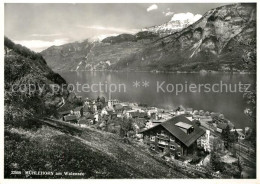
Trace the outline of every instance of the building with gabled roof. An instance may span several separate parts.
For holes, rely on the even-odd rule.
[[[73,123],[77,123],[78,120],[76,115],[66,115],[68,116],[64,116],[64,121]]]
[[[202,129],[188,119],[183,115],[179,115],[167,120],[166,121],[147,129],[141,131],[140,133],[142,133],[144,138],[144,142],[150,145],[151,149],[159,151],[165,151],[166,149],[170,150],[171,154],[178,156],[190,154],[196,149],[197,145],[197,140],[205,134],[205,130]]]

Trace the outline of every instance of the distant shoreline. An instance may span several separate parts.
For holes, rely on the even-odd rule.
[[[94,71],[88,70],[77,70],[79,71],[73,70],[52,70],[59,73],[60,72],[115,72],[113,73],[120,72],[137,73],[153,73],[158,74],[156,73],[173,74],[235,74],[246,75],[244,74],[256,75],[256,72],[250,72],[242,71],[240,72],[236,71],[232,72],[226,71],[205,71],[195,71],[191,72],[185,71],[157,71],[159,70],[154,71],[136,70],[92,70]]]

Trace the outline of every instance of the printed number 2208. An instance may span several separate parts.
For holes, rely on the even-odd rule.
[[[11,175],[20,175],[21,173],[21,171],[11,171]]]

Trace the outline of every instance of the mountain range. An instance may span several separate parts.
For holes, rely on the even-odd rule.
[[[222,6],[208,11],[201,18],[195,22],[182,22],[171,21],[165,24],[144,29],[136,34],[123,34],[106,38],[101,41],[96,41],[92,42],[88,40],[81,42],[76,42],[58,46],[53,46],[41,52],[44,58],[50,67],[55,70],[69,71],[104,70],[112,70],[145,71],[196,72],[201,70],[238,72],[243,71],[256,71],[256,4],[249,4],[239,3]]]

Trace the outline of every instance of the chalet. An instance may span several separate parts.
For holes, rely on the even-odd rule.
[[[63,120],[67,122],[76,123],[77,123],[77,116],[75,115],[67,115],[66,117],[65,115]]]
[[[183,115],[179,115],[172,118],[166,121],[148,129],[139,132],[142,133],[144,138],[144,142],[148,144],[152,150],[164,152],[169,149],[171,156],[177,156],[179,157],[183,155],[192,154],[197,147],[197,140],[206,133],[205,131],[197,126],[195,123],[193,123]]]

